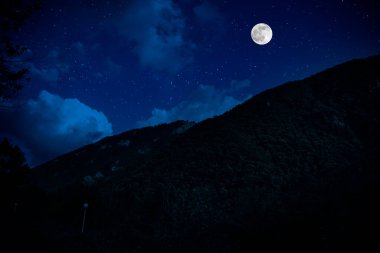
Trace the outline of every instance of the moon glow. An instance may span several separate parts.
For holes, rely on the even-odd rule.
[[[251,37],[254,42],[259,45],[264,45],[270,42],[272,38],[273,34],[272,30],[270,26],[264,23],[259,23],[254,26],[251,31]]]

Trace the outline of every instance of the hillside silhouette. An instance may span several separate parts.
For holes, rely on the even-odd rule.
[[[223,115],[197,123],[182,121],[130,131],[107,138],[64,155],[35,168],[28,176],[28,183],[20,191],[20,210],[15,222],[23,232],[16,240],[25,240],[42,251],[67,252],[267,252],[282,250],[309,252],[336,252],[375,247],[380,225],[380,209],[377,202],[380,191],[380,55],[365,59],[353,60],[326,70],[303,80],[290,82],[257,95]],[[88,203],[85,227],[82,234],[83,203]]]

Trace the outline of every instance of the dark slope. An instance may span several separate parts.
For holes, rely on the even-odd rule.
[[[301,81],[291,82],[260,94],[223,115],[197,124],[181,134],[169,138],[165,144],[154,147],[150,155],[142,158],[131,155],[131,161],[127,162],[128,156],[124,151],[112,152],[98,150],[103,144],[116,145],[124,138],[116,137],[82,150],[86,154],[76,161],[73,154],[59,158],[58,162],[51,162],[39,168],[40,183],[49,179],[43,175],[55,174],[55,178],[63,181],[62,189],[47,196],[49,205],[39,211],[49,213],[39,223],[44,229],[55,232],[44,235],[49,240],[61,243],[63,251],[113,252],[228,252],[287,249],[300,250],[304,252],[349,250],[355,246],[368,247],[378,235],[371,230],[380,226],[379,209],[376,202],[380,192],[379,162],[380,144],[380,56],[367,59],[352,61],[335,67]],[[87,184],[82,180],[76,181],[66,190],[65,185],[72,170],[81,171],[84,164],[92,159],[99,159],[100,167],[109,169],[118,160],[131,164],[114,176]],[[90,202],[86,233],[80,236],[81,204],[86,199]],[[90,170],[78,175],[92,175],[97,172]]]
[[[40,186],[47,191],[53,192],[70,187],[79,185],[88,186],[108,180],[118,175],[125,170],[131,171],[140,166],[152,157],[156,151],[170,144],[173,139],[184,132],[195,123],[184,121],[179,121],[169,124],[164,124],[159,126],[133,130],[117,135],[105,138],[95,144],[91,144],[83,147],[59,157],[36,168],[35,172],[33,176],[35,181]]]

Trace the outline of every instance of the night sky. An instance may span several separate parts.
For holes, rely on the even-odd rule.
[[[14,41],[28,47],[25,57],[34,59],[27,63],[31,79],[20,93],[18,100],[23,101],[19,107],[1,112],[1,134],[9,137],[24,149],[32,166],[53,157],[109,135],[120,133],[130,129],[183,119],[198,121],[220,114],[258,93],[288,81],[300,79],[353,58],[361,58],[380,53],[380,1],[338,0],[285,0],[241,1],[151,0],[67,1],[43,1],[41,9],[30,17],[22,27],[20,33],[14,35]],[[253,26],[261,22],[269,24],[273,31],[273,39],[268,45],[260,46],[252,41],[250,33]]]

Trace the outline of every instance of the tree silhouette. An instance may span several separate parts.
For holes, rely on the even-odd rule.
[[[0,3],[0,105],[16,96],[17,92],[23,87],[23,82],[28,79],[27,75],[28,69],[20,65],[26,59],[21,59],[27,49],[25,46],[14,44],[11,38],[13,34],[18,32],[25,21],[32,13],[40,7],[40,1],[6,0],[2,0]]]
[[[11,144],[8,140],[9,139],[4,138],[0,143],[0,174],[7,175],[16,175],[23,174],[27,171],[28,167],[25,157],[23,153],[20,148]]]
[[[14,208],[16,208],[18,204],[18,199],[20,199],[20,186],[25,185],[29,171],[24,154],[18,147],[11,144],[7,139],[3,139],[0,143],[0,216],[10,218]]]

